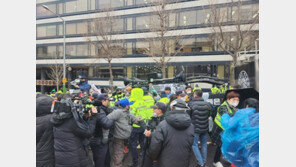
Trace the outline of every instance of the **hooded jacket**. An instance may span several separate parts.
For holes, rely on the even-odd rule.
[[[194,98],[188,103],[190,108],[189,113],[190,116],[193,124],[195,133],[207,133],[209,129],[209,123],[208,118],[209,118],[212,111],[212,106],[202,98]]]
[[[50,112],[51,104],[53,100],[51,97],[45,96],[41,96],[36,99],[36,167],[54,167],[54,149],[53,144],[54,146],[53,131],[53,126],[50,122],[52,115]]]
[[[133,101],[134,102],[133,105],[130,106],[130,113],[134,114],[135,117],[140,117],[145,120],[147,119],[147,111],[145,103],[143,99],[144,93],[143,89],[139,88],[135,88],[131,90],[131,95],[129,101]],[[137,128],[141,127],[139,125],[135,124],[133,124],[133,127]]]
[[[87,137],[88,138],[93,134],[95,127],[96,117],[92,116],[88,122],[89,127],[83,129],[79,127],[76,121],[71,112],[67,117],[63,119],[59,119],[59,117],[55,116],[52,117],[51,121],[54,125],[53,133],[54,135],[54,139],[55,161],[55,167],[93,167],[92,163],[88,154],[87,146],[85,142]]]
[[[186,112],[182,111],[170,111],[166,116],[166,120],[162,121],[157,127],[155,131],[151,135],[151,143],[149,148],[150,156],[152,160],[157,160],[161,167],[188,167],[194,138],[194,128],[192,124],[191,125],[191,120],[189,116]]]

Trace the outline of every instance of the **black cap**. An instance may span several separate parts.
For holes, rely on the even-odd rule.
[[[45,115],[50,114],[51,107],[53,100],[54,99],[48,96],[40,96],[42,97],[38,97],[36,100],[36,116],[39,117],[37,116],[41,116]]]
[[[183,91],[179,90],[177,91],[176,92],[177,97],[178,95],[182,95],[180,96],[185,97],[185,93],[184,95]]]
[[[157,102],[155,105],[150,107],[150,108],[157,109],[163,110],[162,111],[164,114],[166,111],[166,105],[165,104],[161,102]]]
[[[171,87],[165,87],[165,90],[167,90],[171,91]]]
[[[101,94],[100,94],[97,99],[100,100],[104,100],[109,99],[108,95],[105,93]]]

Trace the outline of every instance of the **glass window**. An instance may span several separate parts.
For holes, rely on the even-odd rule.
[[[133,30],[133,18],[128,18],[126,19],[127,21],[127,30]]]
[[[198,10],[196,11],[197,13],[197,24],[202,24],[206,23],[206,21],[210,15],[208,14],[210,14],[210,10],[206,9],[202,10]]]
[[[126,47],[127,53],[125,54],[129,55],[133,54],[133,50],[132,43],[130,42],[128,43],[126,43]]]
[[[58,4],[59,12],[59,14],[63,14],[63,3],[59,3],[61,4]]]
[[[46,35],[46,26],[37,26],[37,37],[45,37]]]
[[[136,0],[136,5],[146,4],[150,2],[152,0]]]
[[[110,73],[108,68],[101,68],[98,70],[98,74],[99,76],[97,77],[104,78],[110,78]],[[123,76],[124,72],[124,69],[122,67],[118,67],[118,68],[113,67],[112,70],[112,71],[114,78],[118,78],[119,76]]]
[[[196,23],[196,11],[188,11],[184,12],[181,12],[180,15],[179,25],[182,26],[195,25]]]
[[[81,45],[76,45],[77,49],[77,56],[88,56],[88,45],[87,44],[83,44]]]
[[[67,35],[76,34],[76,23],[71,23],[73,24],[66,24],[66,33]]]
[[[176,13],[170,13],[169,16],[169,26],[171,27],[175,27],[176,25]]]
[[[58,57],[63,57],[63,45],[59,45],[58,48]]]
[[[76,52],[76,45],[66,45],[66,55],[69,56],[76,56],[77,55]]]
[[[59,24],[58,27],[58,34],[59,36],[63,36],[63,24]]]
[[[36,46],[37,57],[42,57],[46,56],[47,51],[47,47],[45,46],[38,46],[37,48]]]
[[[47,56],[54,58],[56,58],[57,54],[56,50],[56,46],[48,46],[47,49]]]
[[[129,6],[134,5],[133,2],[133,0],[126,0],[126,6]]]
[[[183,39],[181,42],[180,40],[180,43],[182,47],[181,51],[185,53],[190,52],[194,52],[195,50],[195,38],[191,38],[187,39]]]
[[[110,0],[99,0],[99,9],[108,9],[110,6]]]
[[[115,19],[113,26],[113,31],[119,32],[117,31],[123,31],[123,27],[124,23],[123,25],[123,19]]]
[[[149,43],[147,42],[136,42],[136,54],[145,54],[149,48]]]
[[[88,31],[87,32],[88,28],[87,23],[85,22],[80,22],[82,23],[77,23],[77,34],[86,34]]]
[[[112,8],[121,7],[124,5],[124,0],[111,0],[111,6]]]
[[[55,36],[56,34],[56,26],[54,25],[49,25],[51,26],[46,26],[46,35],[49,36]]]
[[[148,29],[149,27],[149,16],[143,16],[139,17],[136,17],[136,29],[139,30],[144,29]]]
[[[90,56],[96,56],[96,49],[94,45],[92,44],[90,44]]]
[[[95,1],[97,0],[90,0],[90,10],[95,10],[96,9],[96,5]]]
[[[52,14],[57,12],[56,6],[58,5],[54,4],[49,4],[51,5],[45,5],[53,12],[51,12],[47,10],[41,5],[36,7],[37,13],[37,17],[44,16],[52,16],[55,14]]]
[[[76,3],[76,1],[69,1],[65,3],[65,7],[66,5],[65,9],[65,13],[69,13],[76,12],[77,8]]]
[[[77,0],[77,6],[76,4],[77,10],[75,11],[87,11],[87,0]]]
[[[205,52],[212,51],[212,40],[210,38],[206,37],[200,37],[196,38],[196,50],[194,51],[199,52]]]

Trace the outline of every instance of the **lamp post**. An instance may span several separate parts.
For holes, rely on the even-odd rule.
[[[66,93],[66,84],[65,86],[66,82],[66,67],[65,63],[66,65],[65,60],[66,51],[65,44],[65,20],[57,14],[49,9],[46,5],[42,5],[42,7],[54,14],[63,21],[63,81],[62,79],[63,85],[63,93]]]

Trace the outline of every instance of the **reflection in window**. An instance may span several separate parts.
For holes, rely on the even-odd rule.
[[[80,22],[82,23],[77,23],[77,34],[86,34],[88,29],[87,23],[85,22]]]
[[[83,44],[81,45],[76,45],[77,51],[77,56],[88,56],[88,45],[87,44]]]
[[[56,58],[57,54],[56,50],[56,46],[48,46],[47,49],[47,56],[54,58]]]
[[[37,29],[37,37],[45,37],[46,35],[46,26],[38,26]]]
[[[112,8],[121,7],[124,5],[124,0],[111,0],[111,6]]]
[[[65,13],[69,13],[76,12],[76,7],[77,9],[76,2],[77,1],[69,1],[65,3]]]
[[[96,56],[96,49],[94,45],[92,44],[88,45],[90,46],[90,56]]]
[[[136,5],[147,4],[148,3],[152,1],[150,0],[136,0]]]
[[[37,48],[36,46],[37,57],[45,57],[47,53],[47,46],[38,46]]]
[[[127,21],[127,30],[133,30],[133,18],[128,18],[126,19]]]
[[[47,16],[51,16],[55,15],[52,13],[53,12],[55,13],[57,12],[56,6],[58,5],[55,4],[51,4],[49,5],[45,5],[52,11],[51,13],[50,11],[46,10],[42,5],[36,7],[37,17]]]
[[[179,25],[182,26],[195,25],[196,23],[196,11],[187,11],[185,12],[181,12],[180,14],[180,18]]]
[[[134,5],[134,1],[132,0],[126,0],[126,6],[129,6]]]
[[[73,24],[66,24],[66,33],[67,35],[76,34],[76,23],[71,23]]]
[[[180,42],[180,43],[182,47],[181,51],[185,53],[190,52],[194,52],[196,48],[195,45],[195,38],[190,38],[188,39],[184,39],[181,41]]]
[[[116,78],[123,77],[124,75],[124,71],[123,67],[113,67],[112,69],[112,73],[115,79]],[[101,78],[110,78],[110,73],[108,68],[100,68],[98,71],[98,77]]]
[[[58,57],[63,57],[63,53],[64,55],[63,50],[63,45],[59,45],[58,48]]]
[[[175,27],[176,25],[176,13],[170,13],[169,16],[169,27]]]
[[[110,0],[99,0],[99,9],[102,9],[100,10],[104,9],[108,9],[110,6]]]
[[[196,39],[196,50],[194,51],[199,52],[205,52],[212,51],[212,43],[211,39],[210,39],[207,37],[199,37],[197,38]]]
[[[55,36],[56,34],[56,26],[54,25],[49,25],[51,26],[46,26],[46,36]]]
[[[148,29],[149,27],[149,18],[150,20],[149,16],[143,16],[139,17],[136,17],[136,29],[139,30],[144,29]]]
[[[209,13],[210,15],[210,10],[209,9],[205,9],[203,10],[199,10],[195,11],[197,12],[197,24],[203,24],[207,23],[207,18],[208,20],[210,16]]]
[[[123,31],[123,27],[124,23],[123,24],[123,19],[115,19],[114,22],[113,27],[113,31],[118,32],[119,31]]]
[[[70,44],[66,45],[66,55],[69,56],[76,56],[77,55],[76,52],[76,45],[68,45]]]
[[[136,54],[145,54],[149,48],[149,43],[147,42],[136,42]]]
[[[75,1],[69,1],[65,3],[66,7],[65,8],[65,12],[68,13],[83,11],[87,11],[87,0],[79,0]]]
[[[95,10],[96,9],[96,5],[95,1],[97,0],[90,0],[90,4],[89,7],[90,5],[90,10]]]
[[[77,0],[77,11],[87,11],[87,1],[89,0]]]
[[[59,36],[63,36],[63,24],[59,24],[61,25],[58,25],[58,34]]]

